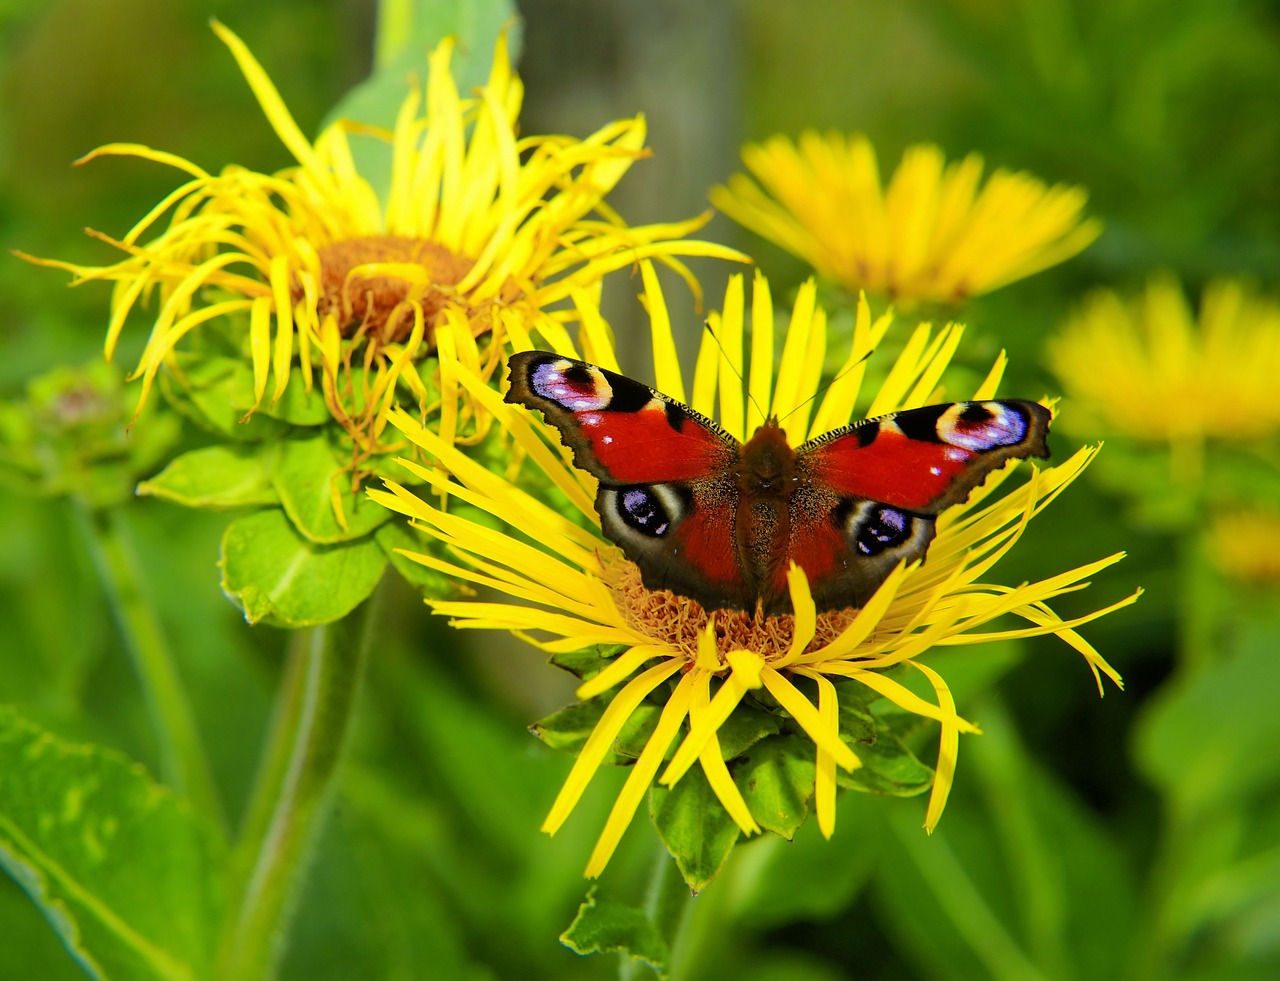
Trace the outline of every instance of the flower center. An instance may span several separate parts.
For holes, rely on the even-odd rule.
[[[378,236],[343,240],[319,248],[322,292],[317,305],[320,317],[333,313],[344,338],[364,333],[381,343],[398,343],[409,337],[415,325],[415,307],[421,309],[427,344],[433,349],[433,330],[444,308],[452,302],[467,306],[466,298],[457,294],[456,287],[472,269],[474,261],[432,241],[400,236]],[[478,334],[490,327],[486,309],[467,309],[470,316],[481,315],[474,331]],[[511,291],[503,287],[503,300]]]
[[[643,585],[638,568],[630,560],[605,556],[605,577],[619,610],[629,626],[654,640],[656,644],[669,646],[686,652],[691,663],[696,656],[699,638],[711,616],[698,602],[668,590],[649,590]],[[758,653],[768,661],[789,653],[794,633],[794,618],[791,614],[760,616],[745,611],[720,609],[714,612],[717,655],[727,671],[726,655],[731,650],[749,650]],[[852,621],[857,611],[848,608],[818,613],[815,637],[806,648],[806,652],[824,647],[838,636]]]

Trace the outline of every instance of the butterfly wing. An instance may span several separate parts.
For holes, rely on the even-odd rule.
[[[798,448],[796,465],[797,489],[792,499],[789,555],[806,571],[818,609],[863,605],[900,561],[921,558],[935,535],[936,516],[946,507],[962,502],[989,474],[1012,458],[1049,457],[1046,439],[1051,414],[1045,407],[1030,401],[1004,400],[952,403],[902,411],[827,434]]]
[[[639,568],[647,589],[670,589],[712,608],[731,606],[755,608],[754,592],[749,596],[735,545],[737,490],[732,473],[741,445],[707,418],[643,384],[588,363],[545,352],[521,352],[509,358],[509,388],[504,401],[540,410],[572,451],[574,465],[599,478],[596,506],[603,531]]]

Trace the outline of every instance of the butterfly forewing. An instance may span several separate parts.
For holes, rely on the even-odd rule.
[[[510,389],[504,400],[540,409],[574,453],[574,464],[600,478],[596,504],[603,532],[639,567],[646,588],[671,590],[699,601],[708,609],[755,606],[754,592],[747,587],[733,547],[737,492],[730,473],[742,446],[708,419],[636,381],[584,362],[540,352],[523,352],[510,357]]]

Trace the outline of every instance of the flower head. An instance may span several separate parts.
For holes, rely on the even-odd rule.
[[[216,318],[243,317],[239,340],[253,368],[253,408],[279,400],[289,386],[320,384],[329,411],[354,438],[356,459],[382,450],[378,440],[388,412],[405,394],[420,416],[435,411],[449,439],[476,404],[436,384],[435,359],[423,370],[424,357],[459,361],[486,378],[500,360],[501,344],[476,342],[484,334],[501,341],[506,315],[560,329],[546,308],[640,257],[657,256],[684,272],[675,255],[738,255],[704,243],[680,240],[704,221],[628,228],[602,201],[634,161],[645,155],[643,119],[614,121],[583,140],[554,136],[519,138],[516,123],[524,91],[509,62],[504,38],[498,41],[488,82],[472,99],[460,96],[450,70],[451,39],[433,52],[425,93],[409,92],[390,133],[343,120],[326,128],[313,143],[304,136],[266,73],[238,37],[216,22],[213,28],[232,51],[267,118],[297,164],[273,175],[230,166],[215,174],[170,153],[132,144],[110,144],[87,156],[130,155],[172,166],[189,177],[119,240],[97,235],[128,254],[122,261],[101,267],[35,260],[72,271],[78,279],[115,282],[106,348],[110,356],[131,312],[158,291],[158,311],[135,375],[142,378],[141,401],[183,337]],[[391,180],[384,199],[357,167],[349,139],[351,131],[384,139],[392,151]]]
[[[909,147],[886,188],[882,187],[874,150],[865,136],[807,131],[794,143],[783,135],[743,147],[742,159],[755,179],[739,174],[711,192],[712,202],[729,217],[799,257],[852,292],[862,290],[890,297],[901,305],[919,302],[955,303],[992,290],[1063,261],[1084,249],[1100,233],[1100,223],[1081,216],[1087,195],[1082,188],[1060,185],[1049,187],[1028,173],[997,170],[981,185],[983,161],[976,153],[948,166],[939,147],[926,144]]]
[[[811,741],[816,767],[811,790],[821,831],[834,830],[837,772],[860,767],[859,750],[841,738],[841,716],[850,687],[940,724],[942,738],[925,827],[935,826],[951,786],[959,734],[976,728],[958,715],[944,678],[920,659],[931,647],[1054,633],[1083,654],[1094,673],[1119,678],[1075,627],[1132,599],[1073,621],[1063,621],[1045,604],[1120,558],[1118,554],[1039,582],[1010,587],[985,582],[989,570],[1023,533],[1029,521],[1079,474],[1095,452],[1086,448],[1060,466],[1034,471],[1020,487],[997,500],[991,494],[1013,471],[998,471],[962,505],[944,512],[925,563],[898,567],[863,608],[817,613],[804,572],[792,565],[788,582],[794,614],[766,618],[722,609],[711,615],[682,595],[644,589],[636,569],[599,533],[594,478],[570,465],[556,435],[522,409],[508,405],[474,378],[460,378],[576,512],[568,517],[525,489],[538,481],[515,481],[473,462],[401,412],[392,421],[454,476],[407,462],[415,476],[507,523],[504,532],[449,513],[394,483],[371,496],[414,519],[419,529],[450,547],[457,561],[414,554],[416,561],[506,594],[510,601],[431,602],[459,628],[509,630],[537,641],[546,650],[563,654],[596,645],[613,652],[577,691],[582,700],[613,693],[543,826],[557,831],[641,704],[662,705],[590,859],[587,875],[599,875],[651,783],[674,784],[693,766],[700,767],[720,803],[745,834],[756,833],[769,817],[753,811],[721,748],[726,722],[748,705],[766,703],[790,731]],[[642,263],[651,317],[658,388],[710,417],[740,440],[772,413],[784,419],[793,445],[852,421],[869,356],[890,326],[890,316],[872,322],[865,302],[861,304],[850,350],[836,379],[816,401],[827,346],[826,319],[810,282],[799,293],[775,368],[775,317],[767,283],[757,275],[751,305],[750,366],[743,372],[747,306],[741,277],[734,277],[701,348],[691,387],[686,388],[676,362],[669,321],[651,267]],[[872,416],[934,400],[963,328],[919,326],[866,411]],[[616,370],[612,349],[598,320],[584,311],[583,349],[587,358]],[[990,399],[1003,372],[1002,357],[975,395]],[[912,669],[924,682],[925,698],[905,683]],[[1008,614],[1026,623],[992,626]]]
[[[1253,294],[1241,281],[1223,280],[1210,283],[1203,292],[1198,317],[1191,309],[1179,284],[1171,275],[1152,276],[1142,296],[1127,300],[1107,289],[1094,292],[1049,346],[1050,361],[1072,401],[1074,424],[1091,432],[1124,436],[1141,441],[1172,444],[1201,444],[1209,440],[1228,442],[1252,441],[1280,430],[1280,402],[1275,381],[1280,375],[1280,304]]]
[[[1206,538],[1215,544],[1211,556],[1217,568],[1239,582],[1261,585],[1280,590],[1280,514],[1273,509],[1254,508],[1249,510],[1221,510],[1212,516]]]

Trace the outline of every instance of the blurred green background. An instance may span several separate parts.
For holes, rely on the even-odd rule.
[[[832,843],[808,826],[795,843],[751,842],[693,907],[680,970],[697,978],[1266,978],[1280,976],[1280,620],[1275,585],[1228,583],[1204,570],[1213,543],[1196,536],[1204,515],[1160,524],[1141,503],[1171,492],[1157,478],[1132,486],[1084,478],[1040,518],[998,571],[1001,583],[1044,577],[1123,548],[1130,558],[1055,607],[1069,618],[1146,587],[1140,603],[1083,630],[1127,680],[1100,700],[1081,659],[1056,640],[931,656],[986,734],[963,740],[956,788],[938,833],[923,836],[923,801],[843,796]],[[1059,389],[1043,362],[1043,343],[1092,285],[1137,289],[1153,268],[1173,268],[1194,294],[1208,277],[1245,274],[1274,292],[1280,272],[1280,8],[1266,2],[945,2],[525,0],[523,18],[524,131],[585,135],[611,118],[645,112],[655,157],[634,167],[611,202],[632,223],[672,220],[704,209],[706,189],[737,169],[740,143],[814,126],[867,132],[887,175],[907,144],[923,141],[1085,188],[1106,232],[1082,257],[976,301],[957,316],[973,325],[961,358],[982,365],[1004,346],[1013,360],[1003,391],[1033,398]],[[390,590],[339,792],[285,958],[283,977],[595,978],[617,974],[615,958],[580,958],[557,943],[586,891],[579,874],[621,775],[606,773],[556,840],[536,830],[571,761],[543,748],[524,727],[571,697],[571,682],[514,641],[452,635],[405,585]],[[106,141],[150,143],[215,169],[230,161],[269,172],[290,162],[207,20],[216,15],[247,41],[308,133],[369,70],[376,9],[367,2],[110,0],[0,0],[0,244],[40,255],[104,262],[110,250],[80,233],[86,225],[118,236],[175,185],[172,172],[135,160],[107,159],[73,170],[72,160]],[[0,700],[62,737],[113,747],[155,772],[158,761],[144,706],[72,506],[0,489]],[[146,581],[179,658],[230,814],[243,808],[279,671],[285,637],[270,627],[250,628],[217,588],[219,517],[141,498],[126,515]],[[108,293],[0,256],[0,398],[19,398],[33,374],[100,357]],[[0,885],[0,978],[81,976],[21,889],[6,878]],[[640,902],[654,833],[638,819],[602,881],[602,895]],[[706,235],[753,253],[784,300],[809,271],[720,217]],[[633,282],[609,287],[625,364],[647,365]],[[1187,634],[1208,639],[1211,664],[1186,664]],[[701,317],[682,295],[672,308],[694,338]],[[706,265],[704,286],[714,306],[727,270]],[[145,338],[126,335],[119,362],[128,365]],[[1276,435],[1254,454],[1276,467]]]

